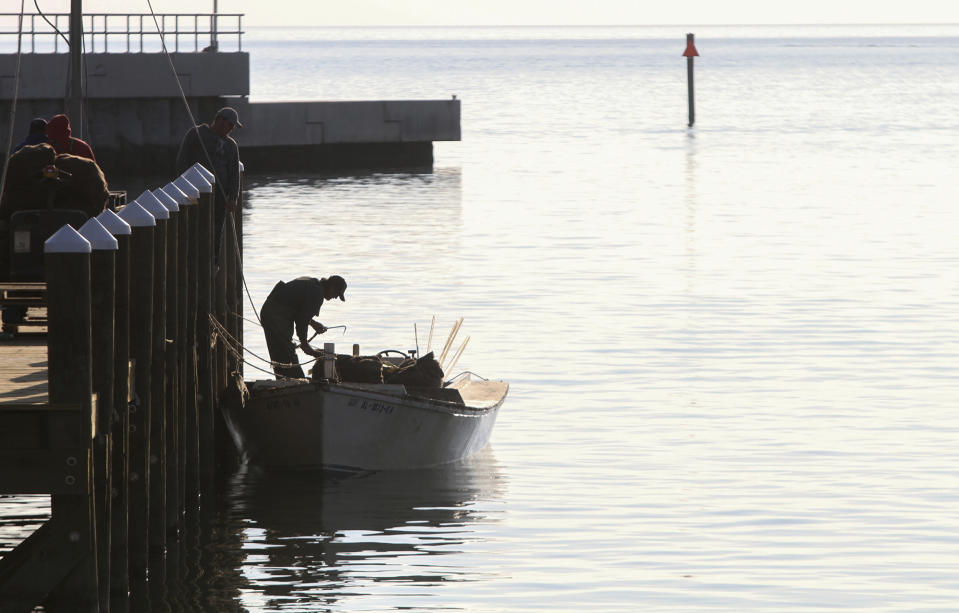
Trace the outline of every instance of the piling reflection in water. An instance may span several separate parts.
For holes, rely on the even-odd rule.
[[[475,502],[501,499],[505,488],[489,448],[469,460],[442,468],[322,478],[316,471],[268,472],[246,467],[234,476],[228,496],[232,523],[244,526],[242,574],[246,578],[241,603],[246,610],[316,610],[347,598],[382,595],[385,590],[397,596],[423,586],[477,578],[473,569],[433,561],[432,556],[462,553],[477,537],[469,524],[496,521],[487,511],[476,508]]]

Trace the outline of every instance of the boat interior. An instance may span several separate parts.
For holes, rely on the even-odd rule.
[[[337,355],[328,344],[326,355],[317,359],[311,371],[312,379],[295,379],[265,380],[246,382],[247,389],[255,396],[280,395],[313,391],[315,385],[336,387],[342,389],[420,400],[481,410],[496,406],[503,401],[508,391],[507,382],[486,380],[467,372],[447,380],[431,352],[418,359],[402,351],[392,350],[383,351],[373,356]],[[419,368],[422,364],[429,375],[400,378],[389,376],[406,368]]]

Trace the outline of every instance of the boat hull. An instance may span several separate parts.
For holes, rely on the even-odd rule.
[[[408,396],[402,386],[372,385],[332,385],[305,382],[259,390],[257,384],[250,385],[250,398],[241,406],[227,407],[225,416],[235,441],[248,462],[274,468],[320,468],[350,471],[408,469],[436,466],[468,457],[486,446],[505,394],[505,383],[501,397],[480,408],[464,406],[452,402]]]

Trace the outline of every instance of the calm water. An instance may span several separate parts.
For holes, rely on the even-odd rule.
[[[348,347],[407,349],[424,344],[434,314],[440,344],[458,317],[470,342],[457,368],[512,382],[489,449],[464,465],[426,472],[319,483],[302,474],[272,476],[243,470],[230,483],[213,544],[220,581],[204,586],[197,609],[264,611],[950,611],[959,599],[959,227],[954,180],[959,148],[959,27],[697,28],[697,125],[687,130],[683,28],[369,29],[254,30],[244,42],[251,56],[253,100],[306,99],[462,98],[463,142],[436,144],[434,172],[323,177],[249,175],[246,196],[246,278],[257,309],[277,279],[341,273],[348,281],[347,302],[325,304],[320,321],[349,328],[326,339]],[[251,355],[267,355],[261,333],[251,325],[245,330]]]

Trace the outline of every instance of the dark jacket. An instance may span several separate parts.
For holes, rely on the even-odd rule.
[[[47,137],[45,133],[33,133],[25,137],[27,138],[15,147],[14,152],[16,152],[26,146],[34,145],[48,142]]]
[[[271,292],[266,301],[294,323],[296,334],[299,340],[304,343],[308,343],[308,335],[309,323],[313,317],[317,316],[324,301],[323,283],[318,279],[304,276],[288,282],[279,282]]]
[[[69,118],[66,115],[60,114],[54,116],[48,123],[46,132],[49,142],[58,154],[70,154],[87,158],[96,162],[96,159],[91,148],[85,141],[71,136],[72,131]]]
[[[181,174],[198,162],[212,172],[218,185],[215,189],[216,196],[236,201],[239,196],[239,156],[237,142],[230,137],[220,137],[206,124],[201,124],[190,129],[184,136],[176,160],[176,173]]]

